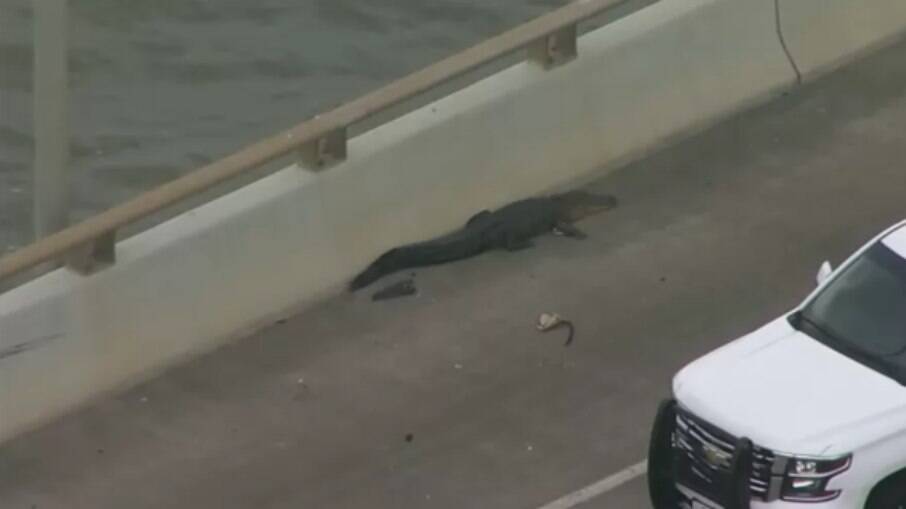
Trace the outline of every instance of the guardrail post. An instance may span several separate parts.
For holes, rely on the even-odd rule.
[[[302,146],[299,150],[299,157],[301,165],[312,170],[321,170],[345,160],[347,156],[347,130],[343,128],[331,132],[324,136]]]
[[[70,188],[68,180],[69,152],[68,78],[67,51],[68,43],[67,0],[33,0],[34,20],[34,121],[35,145],[33,205],[35,237],[39,239],[67,227]]]
[[[67,266],[71,269],[83,275],[89,275],[104,269],[114,264],[116,260],[115,248],[116,242],[116,232],[114,231],[105,234],[91,242],[72,251],[67,258]]]
[[[577,25],[573,24],[563,28],[544,37],[537,41],[528,48],[529,58],[539,64],[546,69],[550,69],[569,62],[577,57]]]

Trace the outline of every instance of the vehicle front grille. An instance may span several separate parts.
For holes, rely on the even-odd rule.
[[[717,501],[722,500],[730,480],[730,465],[735,449],[736,437],[695,416],[682,408],[678,408],[674,436],[674,446],[680,453],[677,458],[678,479],[683,484]],[[748,480],[752,498],[764,501],[768,501],[771,472],[775,457],[772,451],[755,445],[753,449],[752,477]]]

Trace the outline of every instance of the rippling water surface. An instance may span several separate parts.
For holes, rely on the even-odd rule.
[[[71,73],[72,93],[74,220],[92,214],[321,111],[567,2],[564,0],[71,0]],[[32,17],[29,0],[0,0],[0,254],[30,241],[30,169],[32,158]]]

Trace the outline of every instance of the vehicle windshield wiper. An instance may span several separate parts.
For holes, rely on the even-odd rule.
[[[906,369],[888,358],[868,351],[854,343],[841,338],[829,331],[824,327],[806,315],[801,309],[793,315],[790,321],[794,328],[801,331],[800,324],[804,322],[817,332],[822,338],[816,338],[832,344],[834,348],[841,352],[895,380],[902,385],[906,386]]]

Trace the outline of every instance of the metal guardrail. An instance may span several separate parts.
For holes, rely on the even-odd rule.
[[[350,126],[500,58],[522,49],[527,49],[527,57],[545,68],[551,68],[569,61],[577,56],[577,24],[631,0],[579,0],[456,54],[277,135],[259,142],[99,214],[20,249],[0,259],[0,281],[48,262],[64,262],[80,273],[89,274],[115,262],[116,232],[129,225],[275,160],[296,153],[301,164],[312,169],[322,169],[346,157],[347,130]]]

